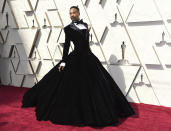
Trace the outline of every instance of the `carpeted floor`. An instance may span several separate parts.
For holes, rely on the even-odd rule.
[[[21,100],[24,93],[28,88],[15,87],[11,86],[0,86],[0,131],[93,131],[97,130],[112,131],[171,131],[171,109],[170,107],[158,106],[140,103],[130,103],[136,112],[136,115],[133,116],[126,119],[119,119],[121,123],[117,126],[110,126],[102,128],[93,128],[88,126],[82,127],[66,125],[56,125],[52,123],[49,121],[37,121],[35,117],[35,113],[34,111],[35,107],[25,108],[21,108]]]

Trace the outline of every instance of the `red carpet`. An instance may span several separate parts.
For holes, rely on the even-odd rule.
[[[24,88],[8,86],[0,86],[0,131],[93,131],[97,130],[112,131],[171,131],[171,109],[170,107],[158,106],[140,103],[141,104],[135,103],[130,103],[136,112],[136,115],[133,116],[126,119],[120,119],[121,124],[115,127],[114,126],[110,126],[102,128],[93,128],[88,126],[84,127],[73,126],[67,125],[56,125],[52,123],[49,121],[37,121],[35,117],[34,109],[36,109],[34,107],[26,108],[20,108],[21,104],[21,100],[24,93],[29,88]]]

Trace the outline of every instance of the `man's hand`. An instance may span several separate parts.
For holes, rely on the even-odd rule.
[[[58,68],[59,72],[63,70],[65,66],[58,65],[60,66]]]
[[[64,69],[64,68],[66,64],[65,62],[61,62],[58,68],[59,70],[59,72]]]

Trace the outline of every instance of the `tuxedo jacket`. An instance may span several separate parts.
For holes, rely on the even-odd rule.
[[[84,30],[79,29],[72,21],[70,24],[64,27],[65,37],[65,41],[63,49],[63,54],[61,62],[67,62],[67,59],[70,45],[71,41],[73,42],[74,46],[74,50],[78,52],[83,52],[87,50],[85,49],[90,49],[89,46],[89,35],[88,24],[84,22],[83,23],[86,27],[88,29],[82,29]]]

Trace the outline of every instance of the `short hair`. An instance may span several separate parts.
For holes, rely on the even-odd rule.
[[[74,8],[78,10],[79,11],[80,11],[78,7],[78,5],[76,6],[71,6],[70,9]]]

